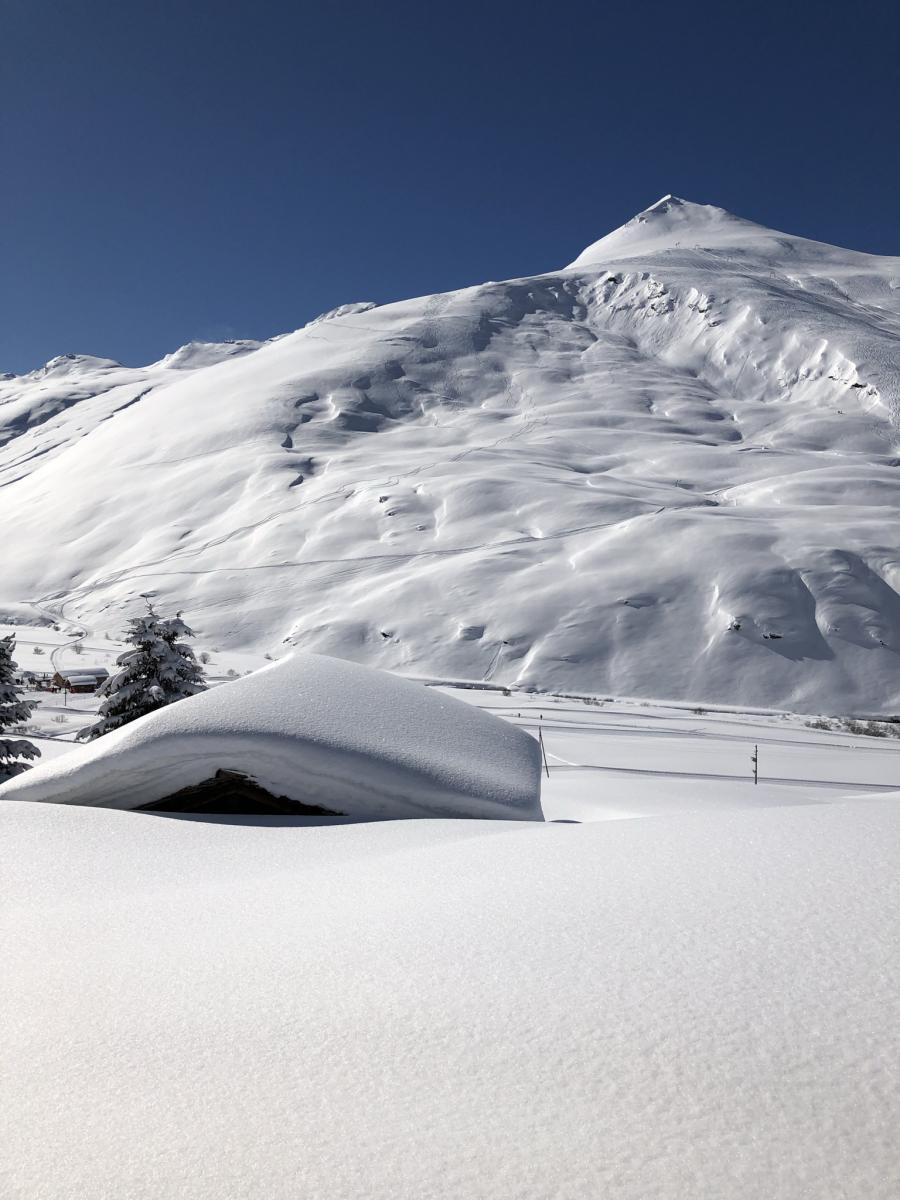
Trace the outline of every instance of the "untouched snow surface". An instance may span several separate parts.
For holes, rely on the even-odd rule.
[[[556,272],[382,306],[348,305],[272,342],[185,348],[147,368],[124,368],[108,360],[73,356],[0,384],[0,512],[5,542],[4,597],[80,623],[95,636],[118,631],[142,591],[158,593],[162,607],[181,608],[209,645],[246,652],[279,651],[283,641],[394,670],[551,689],[841,712],[900,710],[900,426],[900,260],[847,251],[765,229],[715,208],[666,197]]]
[[[540,805],[540,750],[534,738],[511,724],[424,686],[352,663],[299,652],[244,678],[170,705],[46,763],[0,787],[0,801],[17,800],[133,809],[211,779],[220,770],[245,774],[272,794],[357,817],[464,816],[542,820]]]
[[[327,818],[198,820],[62,804],[0,803],[3,1084],[0,1090],[3,1191],[14,1200],[161,1200],[170,1196],[430,1200],[647,1200],[855,1197],[894,1200],[900,1185],[900,1063],[896,1035],[900,990],[900,740],[810,728],[797,716],[468,690],[453,694],[544,738],[551,767],[541,803],[550,824],[455,820],[335,823]],[[281,664],[213,693],[235,701],[285,669]],[[83,748],[67,748],[72,780],[84,779]],[[759,747],[760,784],[752,785],[749,754]],[[429,689],[423,712],[446,699]]]
[[[894,1200],[900,1189],[900,1064],[895,1030],[900,1026],[900,811],[896,800],[696,814],[589,825],[416,821],[314,827],[297,823],[208,822],[57,805],[0,804],[4,981],[0,999],[7,1079],[2,1089],[4,1194],[17,1200],[156,1200],[171,1196],[410,1200],[530,1200],[859,1197]]]

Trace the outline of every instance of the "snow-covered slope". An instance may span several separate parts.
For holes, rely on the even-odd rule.
[[[187,614],[209,644],[276,652],[283,641],[393,669],[546,688],[840,711],[900,710],[900,263],[775,233],[717,209],[667,197],[556,272],[383,306],[350,305],[270,343],[186,349],[146,369],[124,369],[103,359],[69,359],[0,386],[0,513],[6,541],[1,601],[28,601],[99,631],[116,631],[139,592],[153,590]]]
[[[297,652],[249,676],[169,705],[0,785],[0,799],[135,809],[213,779],[220,770],[250,778],[272,795],[353,817],[387,818],[432,816],[540,820],[540,752],[536,740],[510,723],[419,684],[348,662]]]

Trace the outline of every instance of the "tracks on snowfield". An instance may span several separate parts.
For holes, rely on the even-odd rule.
[[[76,620],[69,618],[65,615],[65,610],[72,598],[70,597],[55,608],[49,607],[49,598],[45,598],[39,601],[29,601],[33,608],[44,616],[51,618],[53,624],[66,624],[75,626],[81,631],[74,638],[67,642],[61,643],[53,648],[50,655],[50,663],[55,673],[59,670],[59,661],[58,656],[65,650],[82,643],[91,633],[89,627]]]
[[[135,568],[124,568],[102,579],[74,589],[58,610],[42,609],[35,603],[36,608],[57,620],[66,618],[57,616],[56,612],[62,613],[67,604],[96,590],[122,581],[175,576],[198,576],[244,574],[262,571],[282,571],[324,566],[346,566],[351,574],[369,562],[399,562],[455,556],[479,552],[490,553],[518,545],[559,540],[625,524],[658,515],[667,510],[664,504],[650,511],[627,517],[566,528],[542,534],[523,534],[517,537],[459,547],[434,548],[415,551],[316,559],[215,568],[160,570],[137,574]],[[85,632],[76,641],[88,635],[90,631],[85,626]]]

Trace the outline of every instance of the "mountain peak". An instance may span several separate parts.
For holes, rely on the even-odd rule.
[[[258,349],[263,343],[248,339],[228,339],[222,342],[190,341],[162,358],[158,365],[177,370],[193,370],[245,355]]]
[[[706,249],[724,245],[746,244],[762,237],[776,236],[773,232],[753,222],[737,216],[720,207],[693,202],[671,194],[666,194],[613,232],[586,248],[570,265],[578,266],[619,257],[638,257],[644,254],[676,249]]]
[[[666,194],[640,214],[645,216],[652,213],[665,213],[669,211],[673,208],[686,207],[684,206],[695,208],[700,206],[696,205],[691,202],[672,194]]]
[[[691,201],[672,194],[666,194],[635,216],[631,221],[640,222],[652,218],[668,217],[681,222],[706,222],[714,218],[721,220],[736,222],[749,225],[753,224],[720,207]]]
[[[66,353],[52,358],[42,366],[29,373],[25,378],[58,378],[114,369],[122,366],[116,360],[89,355],[72,353]]]

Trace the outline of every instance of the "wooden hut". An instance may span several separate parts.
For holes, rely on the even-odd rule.
[[[65,691],[77,694],[93,694],[109,677],[109,672],[107,668],[94,666],[82,667],[79,663],[77,667],[61,669],[55,672],[51,680],[51,691]]]

